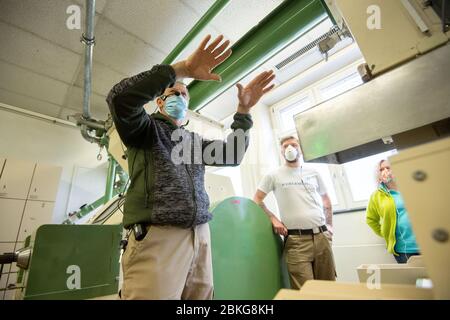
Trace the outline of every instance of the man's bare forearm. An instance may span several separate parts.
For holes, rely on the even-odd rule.
[[[333,213],[331,201],[328,195],[324,195],[322,199],[323,201],[323,208],[326,220],[326,224],[332,227],[333,225]]]
[[[325,214],[326,222],[327,225],[333,226],[333,213],[331,204],[328,206],[324,206],[324,210]]]
[[[278,219],[277,218],[265,205],[264,202],[260,201],[262,202],[258,203],[258,204],[263,210],[270,219],[274,218]]]

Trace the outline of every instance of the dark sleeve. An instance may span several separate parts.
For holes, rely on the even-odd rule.
[[[152,125],[152,119],[148,115],[143,107],[147,103],[162,94],[167,87],[173,86],[176,79],[175,70],[169,65],[156,65],[150,70],[123,80],[114,86],[109,93],[106,100],[108,104],[115,126],[124,144],[128,146],[140,146],[145,137],[145,134]]]
[[[225,141],[221,140],[203,140],[202,144],[203,164],[213,166],[236,166],[240,164],[244,156],[249,144],[249,129],[254,125],[250,114],[244,114],[236,113],[233,118],[234,122],[230,125],[233,132],[228,135]]]

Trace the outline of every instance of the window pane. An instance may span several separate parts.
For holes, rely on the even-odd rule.
[[[329,169],[329,165],[325,164],[312,164],[308,163],[303,165],[307,168],[311,168],[317,171],[322,179],[324,183],[333,206],[338,205],[338,201],[333,183],[331,174]]]
[[[396,153],[396,150],[392,150],[365,158],[343,164],[344,169],[350,186],[353,201],[363,201],[368,200],[370,196],[377,188],[376,177],[376,171],[377,163],[383,159],[387,159],[390,156]]]
[[[362,80],[358,72],[354,72],[326,86],[321,88],[320,91],[321,99],[322,101],[330,99],[338,95],[359,85],[362,84]]]
[[[294,116],[304,110],[310,107],[311,105],[311,101],[309,97],[305,97],[299,101],[280,110],[280,114],[281,120],[282,130],[285,131],[295,130],[295,127]]]

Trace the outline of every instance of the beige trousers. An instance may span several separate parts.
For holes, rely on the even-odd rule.
[[[323,233],[319,233],[314,235],[289,235],[286,242],[284,250],[292,289],[300,289],[307,280],[329,280],[336,281],[336,275],[335,266],[331,244],[331,240],[327,234]]]
[[[209,224],[205,223],[190,229],[185,229],[169,226],[150,226],[145,238],[139,242],[135,240],[133,233],[131,233],[128,245],[122,257],[123,283],[121,293],[121,299],[193,299],[213,299],[213,286],[212,267]]]

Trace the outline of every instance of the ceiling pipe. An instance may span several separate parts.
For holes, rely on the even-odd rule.
[[[208,24],[231,0],[216,0],[215,2],[208,10],[193,27],[183,38],[180,42],[169,54],[164,60],[161,64],[171,64],[180,54],[192,41]]]
[[[86,8],[85,29],[85,33],[82,34],[81,42],[85,44],[84,74],[84,85],[83,116],[86,120],[91,118],[90,111],[90,106],[91,86],[92,82],[91,77],[92,71],[93,47],[95,43],[94,30],[95,4],[95,0],[86,0]]]
[[[324,20],[329,17],[327,10],[321,0],[286,0],[274,10],[232,46],[232,55],[213,71],[222,77],[222,82],[202,81],[193,81],[188,87],[190,95],[189,109],[194,110],[199,110],[217,97],[236,83],[300,37],[315,26]]]
[[[97,144],[101,145],[101,140],[103,140],[99,137],[92,136],[88,133],[93,130],[87,127],[89,126],[82,124],[81,127],[81,134],[83,138],[87,141],[91,143],[97,143]]]
[[[95,0],[86,0],[85,4],[86,6],[85,31],[82,35],[81,42],[85,44],[84,71],[84,81],[83,104],[83,113],[80,120],[84,120],[83,123],[76,123],[81,126],[81,134],[84,139],[91,143],[96,143],[101,145],[101,138],[93,136],[89,133],[96,129],[91,125],[90,102],[92,79],[93,48],[95,44],[94,29],[95,7]],[[93,124],[96,124],[94,120]]]

